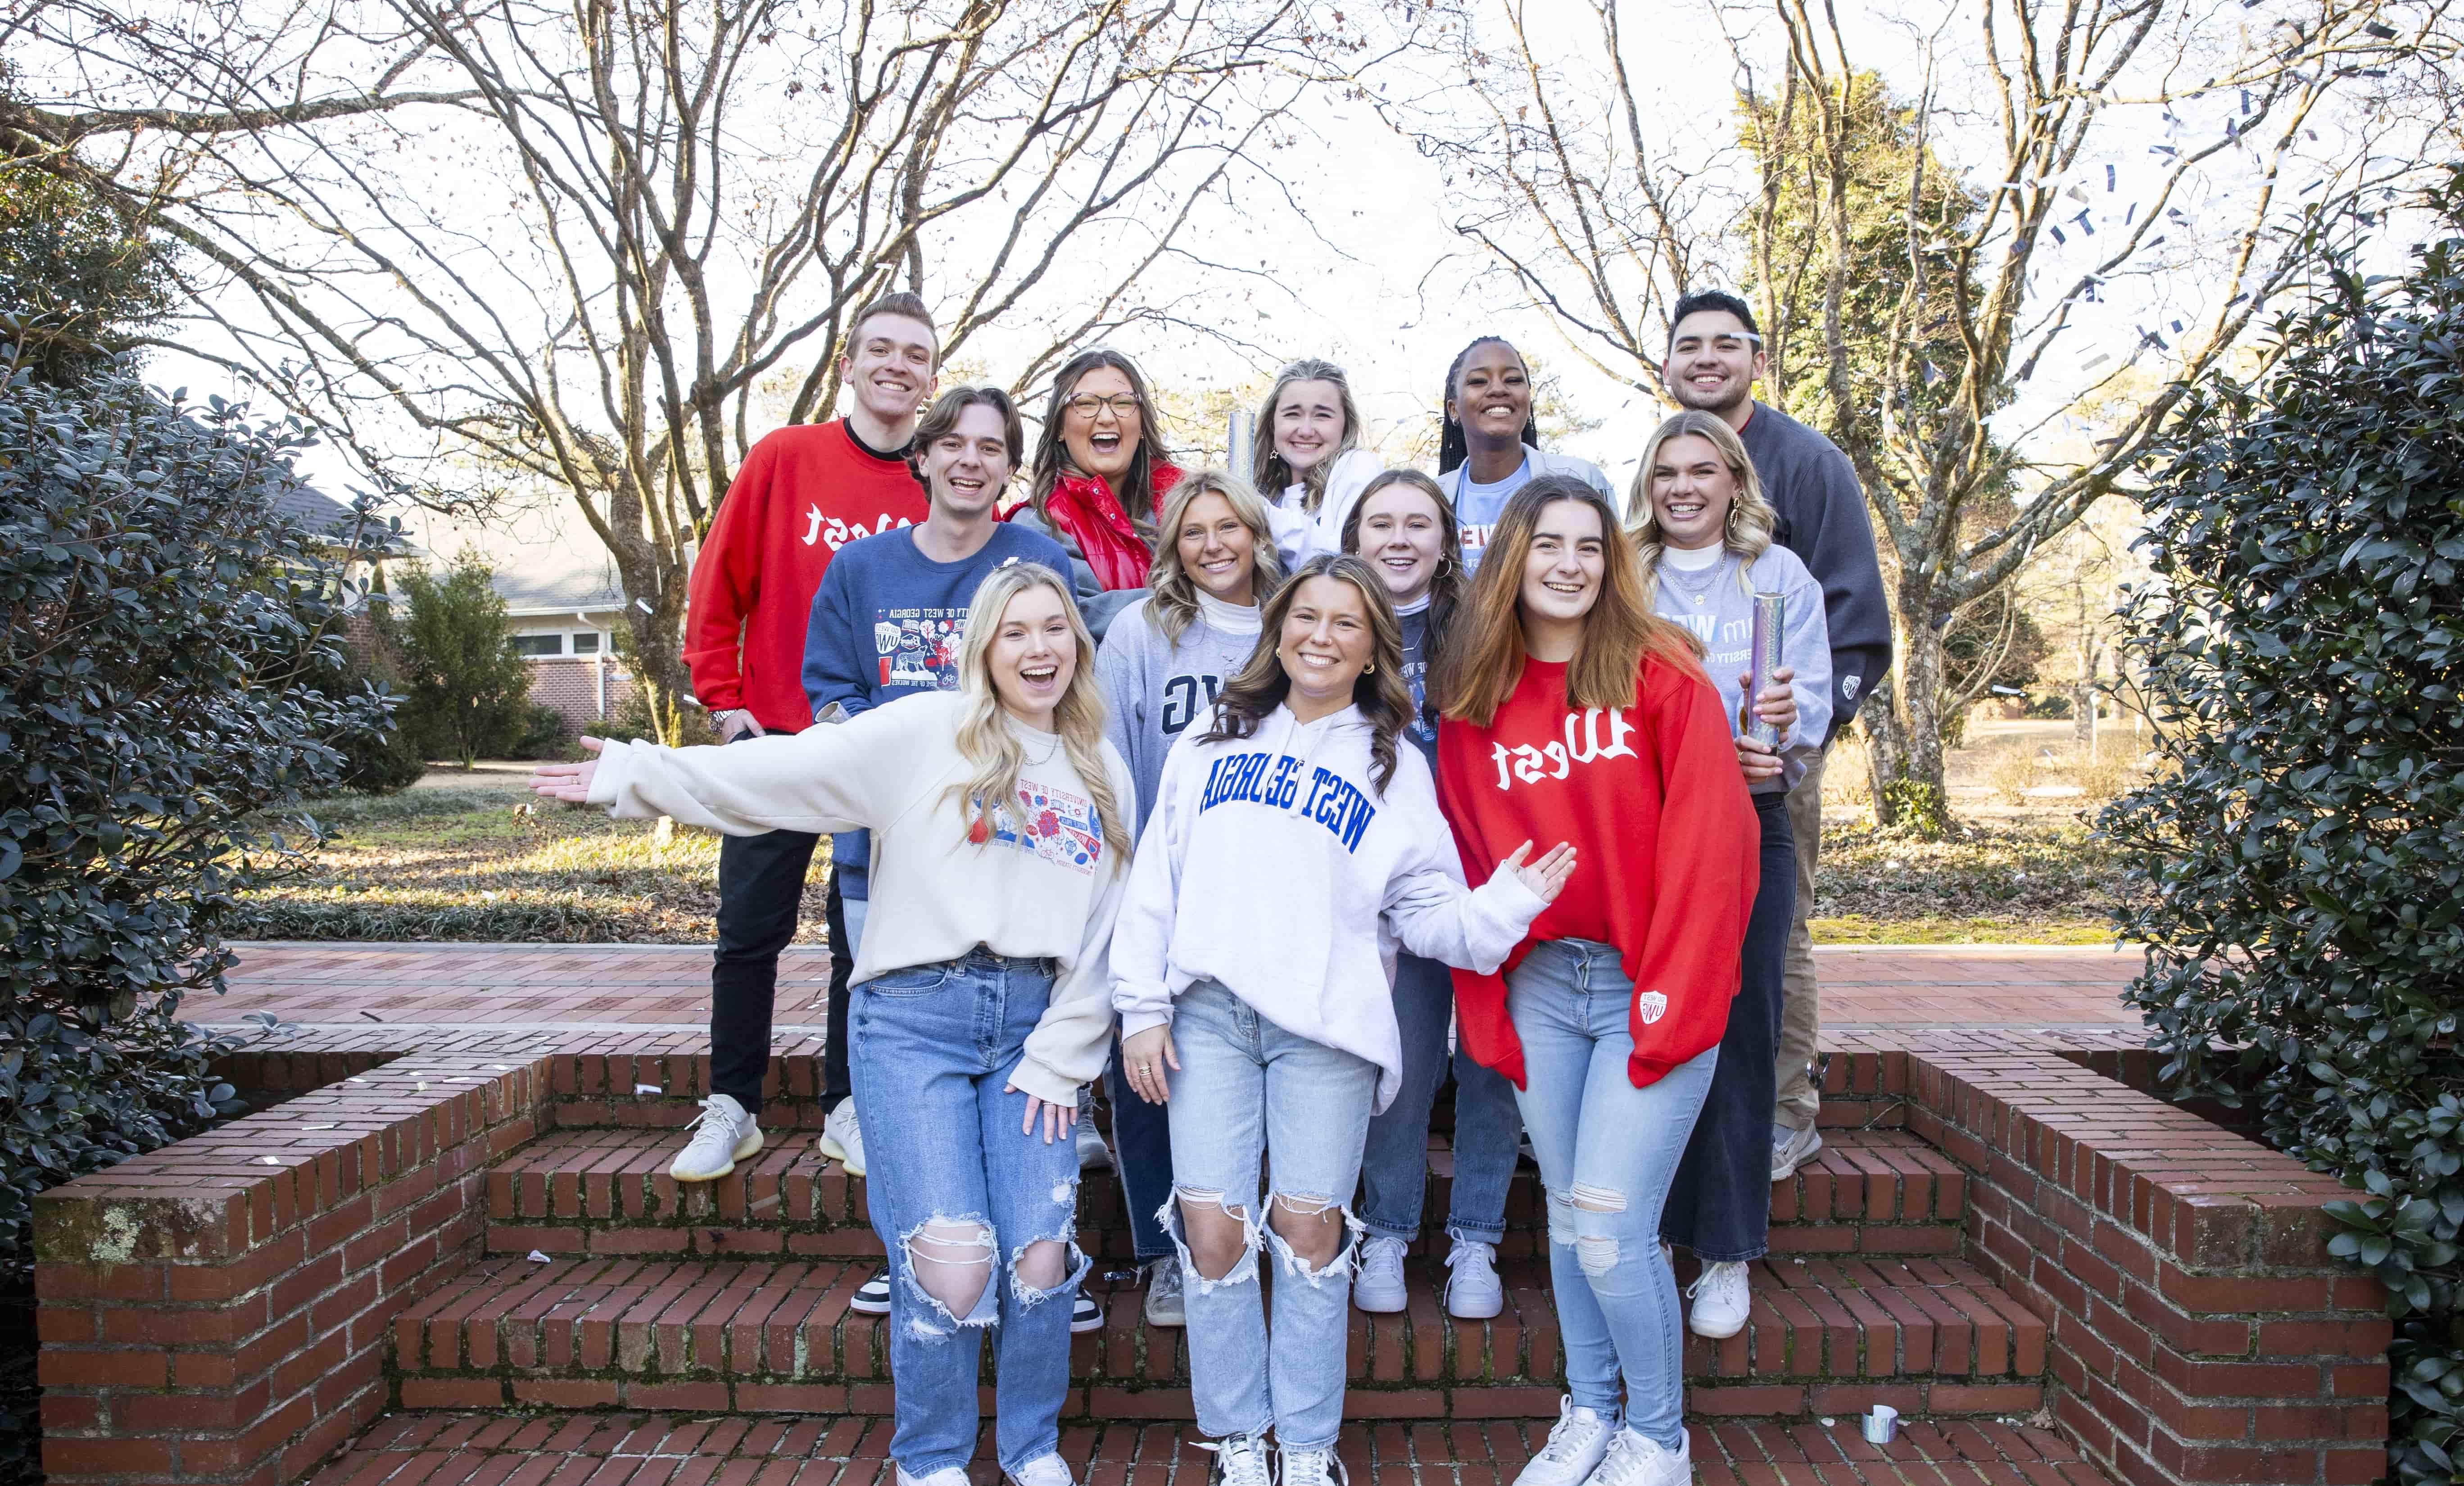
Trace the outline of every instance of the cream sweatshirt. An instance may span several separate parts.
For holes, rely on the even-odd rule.
[[[1386,469],[1381,459],[1371,451],[1354,448],[1337,454],[1329,475],[1322,502],[1314,514],[1306,509],[1306,486],[1296,483],[1278,492],[1266,492],[1269,522],[1287,575],[1314,555],[1341,553],[1342,529],[1366,486]]]
[[[1372,785],[1372,726],[1353,708],[1305,726],[1280,706],[1247,740],[1200,741],[1212,721],[1192,726],[1171,750],[1136,856],[1112,947],[1113,999],[1125,1037],[1172,1020],[1175,997],[1192,984],[1214,979],[1284,1030],[1375,1062],[1381,1070],[1375,1105],[1383,1110],[1399,1086],[1401,1059],[1392,994],[1391,945],[1451,965],[1493,972],[1546,906],[1507,868],[1476,892],[1465,887],[1455,840],[1439,811],[1429,766],[1418,748],[1398,738],[1395,774],[1382,794]]]
[[[1009,720],[1027,754],[1016,798],[997,811],[991,840],[979,845],[967,840],[968,816],[949,790],[975,773],[955,743],[966,699],[953,692],[903,696],[840,724],[716,746],[671,749],[647,743],[609,742],[592,778],[588,799],[628,819],[659,816],[737,836],[785,829],[825,834],[864,828],[873,832],[870,904],[852,978],[859,983],[896,970],[958,958],[981,945],[1003,956],[1053,958],[1060,966],[1048,1006],[1027,1040],[1013,1083],[1046,1103],[1068,1104],[1106,1065],[1112,1019],[1109,952],[1128,877],[1102,837],[1100,818],[1059,739]],[[1116,748],[1101,748],[1119,809],[1134,820],[1134,783]]]

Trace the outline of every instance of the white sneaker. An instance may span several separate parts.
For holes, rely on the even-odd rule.
[[[1014,1486],[1076,1486],[1075,1479],[1066,1462],[1056,1453],[1048,1453],[1027,1462],[1017,1470],[1004,1472],[1006,1478]]]
[[[1361,1311],[1379,1314],[1400,1313],[1406,1306],[1406,1293],[1402,1266],[1407,1246],[1402,1240],[1381,1235],[1371,1235],[1362,1240],[1352,1291],[1352,1300]]]
[[[1776,1182],[1786,1180],[1793,1176],[1801,1165],[1821,1149],[1823,1142],[1815,1128],[1810,1125],[1800,1131],[1775,1124],[1772,1149],[1771,1181]]]
[[[1231,1436],[1208,1446],[1213,1454],[1207,1486],[1274,1486],[1266,1450],[1263,1441],[1258,1436]]]
[[[1615,1423],[1592,1409],[1573,1406],[1571,1396],[1562,1396],[1559,1421],[1552,1427],[1544,1448],[1529,1461],[1516,1477],[1513,1486],[1582,1486],[1600,1463],[1617,1428]]]
[[[693,1121],[693,1136],[671,1165],[670,1175],[678,1182],[691,1183],[712,1181],[732,1174],[737,1162],[747,1159],[761,1148],[763,1139],[753,1118],[731,1096],[715,1093],[700,1103],[702,1113]]]
[[[1685,1295],[1694,1301],[1688,1316],[1688,1328],[1696,1335],[1720,1341],[1736,1335],[1745,1325],[1751,1304],[1747,1263],[1736,1261],[1706,1263],[1697,1280],[1686,1288]]]
[[[873,1315],[888,1315],[891,1307],[891,1276],[889,1269],[885,1267],[873,1275],[860,1287],[848,1304],[849,1310],[859,1314]]]
[[[1617,1430],[1601,1461],[1589,1478],[1586,1486],[1690,1486],[1691,1473],[1688,1448],[1683,1444],[1673,1452],[1628,1428]]]
[[[840,1162],[848,1175],[865,1176],[866,1169],[862,1135],[852,1097],[842,1101],[825,1118],[824,1129],[816,1144],[821,1154]]]
[[[896,1472],[897,1486],[968,1486],[968,1479],[962,1468],[947,1467],[919,1477],[910,1473],[901,1465]]]
[[[1456,1238],[1446,1263],[1451,1272],[1445,1292],[1445,1305],[1450,1317],[1461,1320],[1484,1320],[1497,1317],[1503,1310],[1503,1286],[1494,1267],[1494,1244],[1483,1241]]]
[[[1183,1277],[1177,1257],[1167,1257],[1149,1264],[1142,1316],[1147,1325],[1161,1328],[1181,1328],[1187,1325]]]
[[[1345,1486],[1348,1475],[1331,1447],[1302,1451],[1285,1449],[1277,1446],[1278,1486]]]

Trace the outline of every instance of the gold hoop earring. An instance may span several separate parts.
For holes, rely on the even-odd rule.
[[[1375,674],[1376,668],[1375,664],[1373,662],[1365,665],[1363,674]]]

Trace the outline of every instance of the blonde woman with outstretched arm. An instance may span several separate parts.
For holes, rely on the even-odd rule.
[[[725,832],[872,830],[874,907],[858,949],[849,1019],[854,1097],[875,1158],[868,1203],[893,1269],[890,1340],[899,1486],[962,1486],[977,1439],[979,1340],[998,1322],[998,1456],[1015,1486],[1070,1486],[1056,1422],[1067,1391],[1072,1299],[1089,1264],[1075,1245],[1078,1160],[1070,1134],[1081,1088],[1103,1070],[1112,1027],[1109,950],[1126,882],[1134,790],[1127,764],[1106,739],[1091,642],[1062,575],[1033,561],[997,567],[976,593],[962,634],[960,689],[901,697],[839,725],[717,749],[605,743],[598,762],[541,768],[539,792],[629,817],[664,816]]]

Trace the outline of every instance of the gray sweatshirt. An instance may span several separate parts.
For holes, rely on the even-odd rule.
[[[1108,707],[1107,737],[1128,762],[1136,784],[1138,812],[1133,837],[1143,832],[1168,753],[1185,730],[1208,716],[1220,688],[1246,663],[1256,645],[1255,609],[1250,610],[1252,628],[1244,634],[1211,623],[1203,611],[1183,630],[1177,644],[1167,643],[1156,623],[1150,598],[1141,597],[1115,615],[1099,650],[1096,668]]]
[[[1793,553],[1775,542],[1754,563],[1750,577],[1756,593],[1780,593],[1784,601],[1781,664],[1794,668],[1793,687],[1798,708],[1798,722],[1781,740],[1783,776],[1752,786],[1757,793],[1793,787],[1830,733],[1833,690],[1824,592]],[[1705,667],[1726,706],[1734,733],[1745,697],[1738,678],[1749,669],[1753,602],[1738,581],[1740,557],[1724,551],[1715,564],[1696,571],[1683,570],[1664,552],[1659,563],[1654,608],[1662,617],[1685,625],[1707,648]]]

